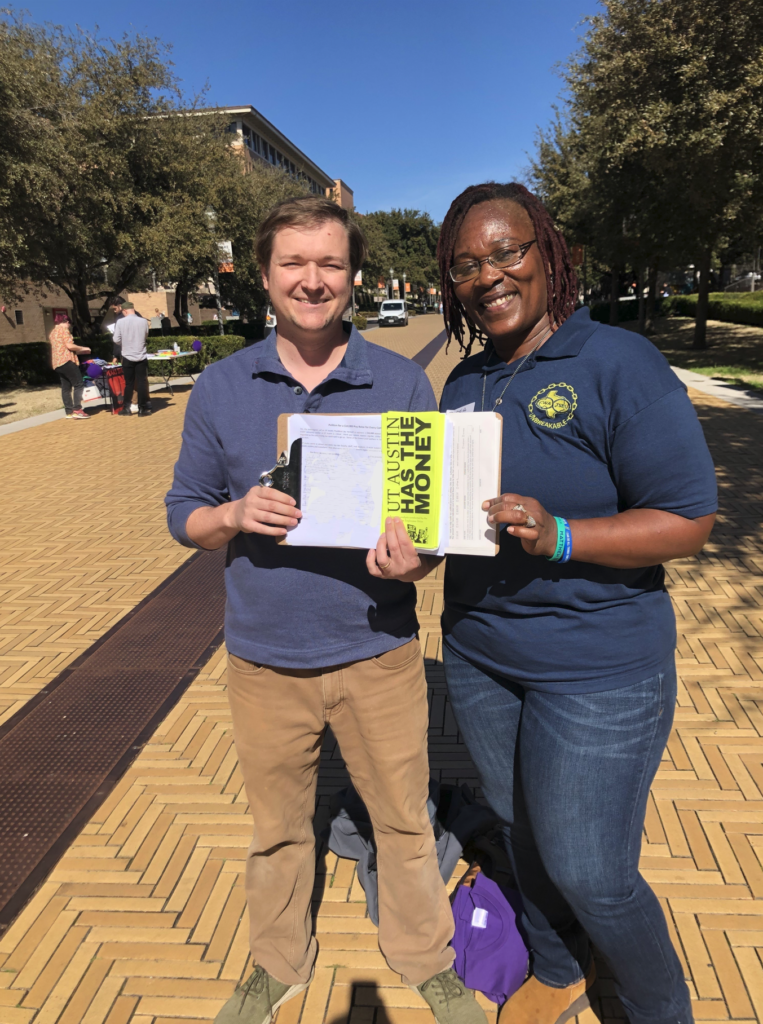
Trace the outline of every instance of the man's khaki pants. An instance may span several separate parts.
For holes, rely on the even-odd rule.
[[[328,722],[338,741],[354,786],[366,804],[374,829],[378,855],[379,945],[388,963],[408,984],[417,985],[450,966],[455,954],[449,944],[454,932],[452,913],[438,866],[433,833],[426,808],[429,777],[427,751],[428,710],[423,662],[418,639],[378,657],[325,669],[297,670],[259,666],[229,654],[227,679],[235,742],[254,824],[245,873],[253,960],[284,984],[304,983],[309,979],[318,947],[312,933],[311,901],[315,871],[314,815],[318,766],[323,735]]]

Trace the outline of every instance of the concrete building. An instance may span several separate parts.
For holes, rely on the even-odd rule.
[[[232,146],[240,149],[248,162],[262,161],[305,183],[312,193],[330,198],[347,211],[354,208],[353,190],[341,179],[333,179],[252,106],[225,107],[219,109],[231,118],[229,128]],[[0,311],[0,345],[23,343],[47,340],[54,325],[56,311],[70,312],[71,304],[64,293],[53,287],[32,289],[24,299]],[[131,293],[126,295],[140,313],[151,319],[157,309],[171,317],[174,306],[174,290],[162,290],[157,292]],[[195,302],[188,302],[194,325],[213,319],[216,314],[212,309],[201,309]],[[100,308],[100,302],[92,302],[91,309],[96,313]]]
[[[332,198],[345,209],[353,209],[353,191],[340,179],[333,179],[308,157],[257,110],[252,105],[237,107],[225,107],[220,110],[231,117],[229,131],[233,137],[233,144],[242,149],[251,162],[262,161],[280,169],[291,176],[306,183],[312,193]]]

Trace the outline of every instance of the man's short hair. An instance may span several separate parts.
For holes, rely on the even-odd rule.
[[[125,309],[134,309],[134,304],[130,301],[122,303],[122,308]]]
[[[348,235],[351,269],[353,277],[362,266],[367,254],[367,243],[361,230],[344,209],[328,199],[316,196],[306,196],[286,199],[274,206],[259,228],[255,243],[255,251],[259,265],[266,269],[270,266],[275,235],[281,230],[288,228],[300,228],[313,227],[331,220],[341,223]]]

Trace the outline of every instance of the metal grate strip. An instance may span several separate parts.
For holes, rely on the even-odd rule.
[[[0,740],[0,931],[7,927],[49,872],[86,821],[100,805],[157,726],[223,640],[225,549],[196,554],[130,613],[5,724]]]

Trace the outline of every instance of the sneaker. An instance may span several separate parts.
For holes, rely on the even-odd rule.
[[[290,985],[280,982],[268,974],[262,966],[258,966],[243,984],[237,987],[234,993],[224,1005],[215,1018],[214,1024],[270,1024],[275,1013],[283,1004],[306,989],[313,979],[314,969],[306,983]]]
[[[66,418],[79,419],[89,419],[90,417],[88,413],[81,409],[75,411],[69,416]]]
[[[147,409],[140,409],[138,412],[138,416],[147,416],[152,414],[152,410],[149,408],[145,408]]]
[[[487,1024],[486,1014],[477,1002],[472,992],[466,988],[453,969],[446,969],[418,986],[412,986],[428,1003],[438,1024]]]
[[[131,416],[132,412],[130,408],[124,407],[116,414],[122,416]]]

